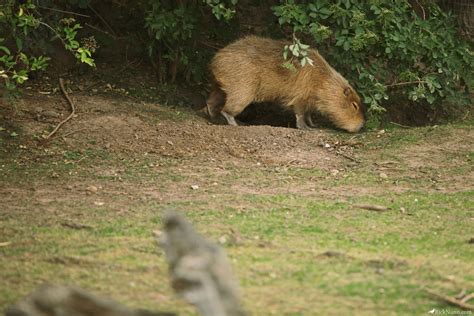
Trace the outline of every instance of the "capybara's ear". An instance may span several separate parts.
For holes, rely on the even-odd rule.
[[[348,87],[347,86],[344,90],[344,94],[345,96],[349,96],[351,93],[351,89]]]

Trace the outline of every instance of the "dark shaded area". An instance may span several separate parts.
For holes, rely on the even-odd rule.
[[[266,125],[278,127],[296,128],[296,119],[294,113],[290,110],[278,104],[265,102],[266,103],[254,103],[247,107],[241,114],[237,116],[237,120],[246,125]],[[333,124],[329,120],[316,112],[312,114],[313,121],[319,128],[334,128]]]

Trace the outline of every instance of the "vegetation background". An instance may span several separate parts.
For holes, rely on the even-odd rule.
[[[420,315],[430,312],[461,313],[460,305],[452,306],[429,292],[460,301],[474,291],[474,229],[474,138],[472,102],[473,49],[472,39],[474,6],[467,0],[440,1],[428,0],[337,0],[333,1],[219,0],[136,1],[114,0],[0,0],[0,214],[0,311],[5,309],[44,282],[76,285],[134,307],[193,315],[194,309],[173,294],[163,253],[157,250],[150,232],[162,226],[162,213],[169,208],[181,211],[201,233],[224,247],[242,287],[243,305],[253,315]],[[289,128],[291,115],[269,106],[251,107],[240,119],[252,126],[223,126],[210,123],[193,110],[203,106],[208,88],[208,62],[219,48],[248,33],[289,40],[288,48],[282,51],[282,65],[289,62],[298,67],[309,62],[305,57],[306,44],[319,49],[326,59],[356,87],[370,109],[370,128],[352,135],[326,127],[305,131]],[[68,94],[77,107],[73,115],[63,95]],[[72,117],[51,137],[47,137],[66,117]],[[65,93],[58,88],[58,77],[64,79]]]
[[[48,64],[55,65],[64,70],[67,51],[81,63],[96,67],[96,63],[122,63],[137,57],[150,66],[142,70],[155,72],[157,85],[168,83],[184,86],[195,85],[201,90],[208,81],[208,63],[217,49],[248,33],[292,40],[291,51],[282,52],[282,65],[288,59],[300,61],[303,66],[306,62],[305,51],[308,44],[318,49],[326,59],[354,85],[369,108],[372,126],[379,124],[387,108],[399,116],[409,112],[415,122],[421,116],[444,117],[459,114],[472,100],[474,57],[472,39],[473,8],[468,1],[403,0],[389,1],[372,0],[368,1],[350,0],[328,1],[211,0],[175,1],[142,0],[133,2],[121,0],[19,1],[7,0],[0,7],[0,73],[3,85],[9,92],[47,68]],[[70,60],[65,69],[75,69]]]

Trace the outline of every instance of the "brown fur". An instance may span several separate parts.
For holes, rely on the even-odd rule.
[[[296,70],[287,69],[283,65],[284,61],[282,55],[286,42],[252,36],[248,36],[233,43],[218,51],[211,63],[211,71],[217,85],[208,98],[207,103],[208,114],[212,116],[219,112],[226,118],[229,124],[235,125],[234,117],[241,113],[250,103],[267,101],[280,103],[284,106],[292,109],[296,115],[298,128],[306,128],[312,111],[318,111],[329,118],[336,126],[351,132],[358,132],[364,123],[364,108],[357,93],[341,75],[330,66],[316,50],[310,49],[308,56],[314,61],[314,65],[296,66]]]

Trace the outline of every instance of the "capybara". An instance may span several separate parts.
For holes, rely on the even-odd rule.
[[[352,132],[360,131],[364,123],[364,108],[359,96],[344,77],[334,70],[316,50],[310,48],[307,56],[313,60],[313,65],[306,64],[305,66],[285,67],[283,56],[284,47],[288,42],[253,36],[247,36],[232,43],[217,52],[211,63],[211,70],[215,85],[207,100],[207,112],[212,117],[220,112],[230,125],[237,125],[235,117],[243,111],[251,102],[275,102],[292,109],[296,116],[296,122],[297,128],[303,128],[314,127],[311,118],[311,113],[317,111],[328,117],[333,124],[342,129]]]

